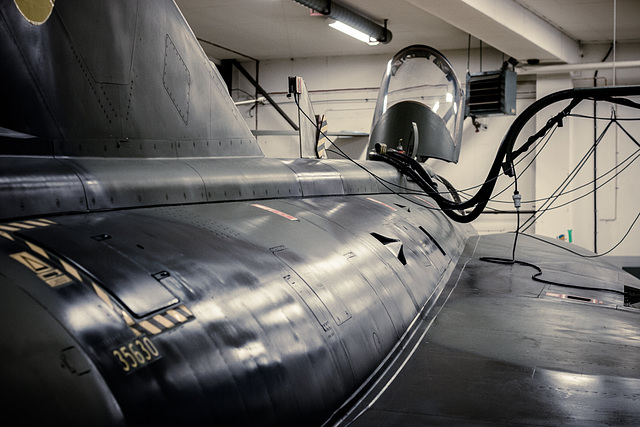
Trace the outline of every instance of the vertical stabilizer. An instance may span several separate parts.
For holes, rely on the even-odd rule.
[[[182,156],[263,156],[260,148],[234,105],[218,72],[207,58],[174,2],[169,0],[109,1],[57,1],[51,10],[22,6],[23,2],[3,0],[0,9],[0,53],[3,59],[0,76],[4,89],[0,104],[0,127],[53,142],[55,155],[110,157],[112,144],[135,141],[136,150],[127,151],[127,156],[144,157],[181,156],[179,147],[188,146],[192,149]]]

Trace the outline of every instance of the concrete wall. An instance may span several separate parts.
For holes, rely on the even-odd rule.
[[[261,61],[257,69],[259,82],[295,122],[299,118],[293,101],[286,97],[288,76],[298,75],[304,77],[316,114],[325,114],[331,132],[348,131],[369,132],[379,84],[389,55],[372,55],[356,57],[303,58]],[[527,231],[553,237],[570,234],[574,243],[599,253],[609,250],[623,237],[640,210],[640,203],[635,185],[640,178],[640,161],[634,163],[605,185],[612,172],[599,181],[594,203],[593,189],[594,161],[591,155],[582,170],[566,189],[574,191],[558,199]],[[518,185],[523,201],[522,211],[531,211],[540,207],[569,174],[594,142],[593,102],[580,105],[576,112],[592,118],[569,118],[540,153],[533,152],[518,167]],[[477,133],[469,119],[465,120],[462,149],[459,163],[455,165],[431,160],[430,165],[459,189],[471,195],[484,180],[490,163],[514,116],[496,116],[480,119],[483,128]],[[519,77],[517,108],[519,113],[535,100],[554,91],[574,87],[593,86],[594,70],[570,73]],[[516,217],[513,213],[511,178],[501,177],[496,187],[496,200],[474,225],[482,233],[512,231],[516,229]],[[598,146],[595,177],[603,174],[634,153],[638,146],[614,125]],[[457,51],[443,52],[452,63],[460,79],[464,81],[468,61],[471,72],[498,70],[505,58],[497,51],[485,47],[482,54],[482,71],[478,52]],[[252,129],[292,131],[290,127],[270,105],[240,106],[242,113]],[[294,135],[270,135],[257,138],[267,156],[291,158],[299,156],[298,137]],[[636,224],[622,244],[610,254],[619,256],[640,256],[640,224]],[[367,138],[337,138],[335,144],[352,158],[364,159]],[[235,75],[233,97],[239,101],[253,98],[256,90],[241,76]],[[546,109],[527,125],[525,138],[539,128],[563,106],[556,105]],[[584,49],[584,63],[602,61],[609,45],[586,45]],[[640,84],[640,71],[636,69],[617,69],[616,84]],[[619,45],[616,51],[616,61],[637,60],[640,44]],[[597,86],[614,84],[612,70],[602,70],[598,72]],[[636,140],[640,139],[640,122],[620,122]],[[617,106],[618,117],[640,117],[640,111]],[[611,104],[597,103],[597,116],[608,117],[611,113]],[[607,123],[603,120],[596,120],[596,133],[602,132]],[[247,61],[244,66],[255,76],[256,64]],[[522,214],[521,222],[525,222],[531,214]],[[341,157],[337,152],[330,152],[329,157]],[[493,214],[491,209],[510,212]]]

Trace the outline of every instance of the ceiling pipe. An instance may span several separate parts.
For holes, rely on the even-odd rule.
[[[640,60],[634,60],[630,61],[614,62],[602,62],[588,63],[566,64],[542,66],[528,66],[526,65],[515,68],[518,75],[528,75],[549,74],[576,71],[613,69],[615,65],[615,69],[626,68],[640,68]]]
[[[310,8],[319,13],[348,25],[368,35],[381,43],[389,43],[392,38],[392,34],[388,29],[357,13],[349,9],[334,1],[328,0],[293,0],[296,2]]]

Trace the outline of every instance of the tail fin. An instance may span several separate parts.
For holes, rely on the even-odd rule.
[[[289,94],[294,96],[294,99],[298,108],[300,149],[300,158],[327,158],[326,150],[330,144],[329,140],[326,134],[328,129],[326,119],[324,115],[320,116],[316,115],[305,83],[302,77],[297,76],[289,77]]]
[[[193,142],[192,156],[262,156],[262,152],[228,94],[223,80],[206,56],[174,2],[169,0],[107,1],[78,1],[58,0],[50,13],[22,7],[23,2],[0,0],[0,53],[3,59],[0,76],[6,91],[0,99],[0,127],[54,142],[55,155],[110,157],[111,147],[125,141],[136,141],[136,157],[165,157],[174,155],[179,141]]]
[[[316,150],[318,158],[328,158],[326,151],[330,145],[330,141],[327,136],[328,128],[327,118],[323,115],[317,117],[318,126]]]

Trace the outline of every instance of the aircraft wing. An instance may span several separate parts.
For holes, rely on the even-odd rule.
[[[352,405],[335,414],[331,422],[344,426],[438,425],[637,425],[640,406],[640,309],[624,306],[625,283],[637,286],[637,280],[626,272],[603,262],[581,257],[528,236],[519,235],[517,259],[536,265],[542,272],[537,281],[531,277],[539,272],[533,267],[521,264],[505,265],[482,261],[481,257],[510,257],[514,233],[472,237],[449,282],[432,308],[424,313],[378,375],[353,400]]]

